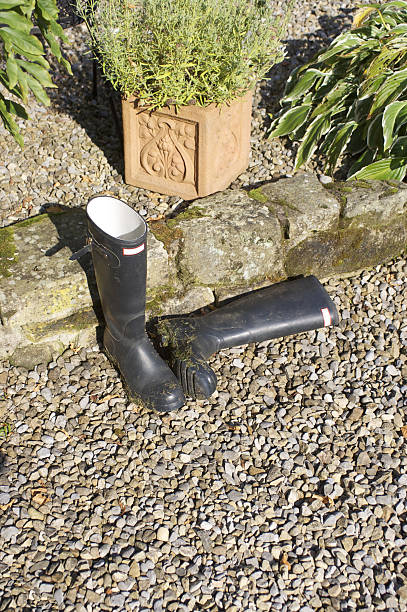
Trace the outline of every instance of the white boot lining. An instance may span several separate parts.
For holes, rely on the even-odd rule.
[[[99,228],[112,237],[127,240],[136,240],[144,234],[146,228],[146,224],[139,214],[122,201],[116,198],[109,196],[97,196],[89,201],[87,211],[90,218]]]

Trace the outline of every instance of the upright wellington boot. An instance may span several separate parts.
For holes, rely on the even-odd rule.
[[[159,328],[161,345],[166,348],[170,364],[182,384],[185,394],[199,398],[208,398],[216,390],[216,376],[206,361],[212,354],[222,349],[285,336],[339,323],[337,309],[325,290],[314,276],[310,276],[276,284],[239,298],[205,315],[198,317],[179,317],[160,321]]]
[[[104,196],[92,198],[88,203],[87,212],[90,243],[96,279],[106,326],[104,333],[104,347],[111,360],[119,368],[132,399],[140,399],[147,407],[164,412],[179,408],[186,402],[181,387],[173,373],[167,365],[155,351],[145,331],[145,311],[147,254],[146,243],[147,229],[144,220],[131,208],[119,199]]]

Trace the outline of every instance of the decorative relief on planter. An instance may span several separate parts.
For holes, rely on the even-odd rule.
[[[147,174],[178,183],[194,184],[195,180],[196,124],[174,118],[170,119],[159,113],[151,115],[141,114],[139,121],[140,165]]]
[[[216,179],[219,179],[230,166],[233,167],[238,159],[239,153],[239,140],[237,134],[239,134],[239,125],[236,125],[238,118],[236,117],[226,109],[225,116],[216,135],[216,145],[214,151],[214,155],[216,159],[215,167],[216,169]]]
[[[193,105],[181,107],[168,106],[157,111],[150,111],[144,107],[139,107],[135,98],[122,101],[125,166],[125,177],[126,183],[161,193],[191,199],[208,195],[224,189],[240,174],[247,168],[250,150],[250,134],[252,93],[250,92],[244,96],[235,100],[229,104],[201,107]]]

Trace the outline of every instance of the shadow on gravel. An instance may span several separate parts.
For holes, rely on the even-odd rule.
[[[93,61],[89,54],[80,57],[80,62],[72,64],[73,76],[67,75],[56,66],[54,80],[58,85],[58,90],[51,91],[52,105],[59,111],[68,115],[83,128],[90,139],[104,154],[110,166],[114,168],[120,176],[124,176],[124,163],[121,124],[121,109],[120,96],[109,84],[104,81],[99,72],[95,70]]]
[[[42,212],[47,213],[51,221],[54,225],[57,231],[59,240],[57,244],[53,245],[44,254],[52,260],[52,256],[65,247],[69,248],[72,254],[76,252],[86,244],[87,236],[87,223],[85,210],[78,208],[71,208],[67,206],[57,205],[51,203],[43,206]],[[100,345],[102,344],[103,334],[105,323],[101,307],[91,255],[87,253],[77,260],[79,264],[85,273],[92,301],[92,305],[99,324],[96,330],[97,340]]]
[[[0,475],[2,475],[7,472],[6,465],[6,460],[7,456],[1,450],[0,452]]]

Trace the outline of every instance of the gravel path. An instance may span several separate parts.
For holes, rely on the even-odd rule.
[[[228,610],[276,610],[310,612],[314,610],[407,610],[406,513],[407,509],[406,404],[407,387],[406,262],[402,259],[349,280],[326,283],[339,308],[342,321],[338,328],[299,335],[293,338],[224,351],[211,360],[220,380],[218,391],[209,401],[191,401],[178,413],[163,417],[127,402],[118,376],[98,347],[66,351],[56,362],[28,371],[3,365],[0,375],[4,396],[1,411],[13,431],[0,446],[4,461],[0,478],[0,610],[119,610]]]
[[[0,363],[0,420],[11,427],[0,431],[0,610],[88,612],[103,611],[282,611],[286,612],[407,610],[406,512],[407,508],[406,406],[407,388],[407,262],[402,258],[353,278],[325,283],[338,307],[342,323],[337,328],[301,334],[293,338],[224,351],[211,360],[220,380],[217,393],[208,401],[192,401],[176,414],[163,417],[127,402],[118,375],[97,346],[77,351],[74,346],[53,363],[29,371]],[[77,26],[68,33],[77,42],[69,52],[75,71],[74,80],[57,73],[60,87],[49,110],[32,105],[32,122],[25,127],[26,149],[21,153],[7,134],[1,142],[0,196],[3,224],[37,213],[44,204],[55,201],[83,206],[90,195],[105,189],[125,199],[147,215],[166,213],[181,202],[175,198],[160,197],[123,185],[120,146],[103,87],[98,102],[91,100],[91,65],[84,53],[82,26]],[[289,70],[349,23],[351,2],[307,2],[297,9],[290,33],[289,58],[272,76],[271,85],[261,84],[254,111],[253,152],[250,170],[236,182],[236,186],[286,175],[292,171],[290,151],[283,142],[268,143],[264,138],[267,105],[275,105]]]

